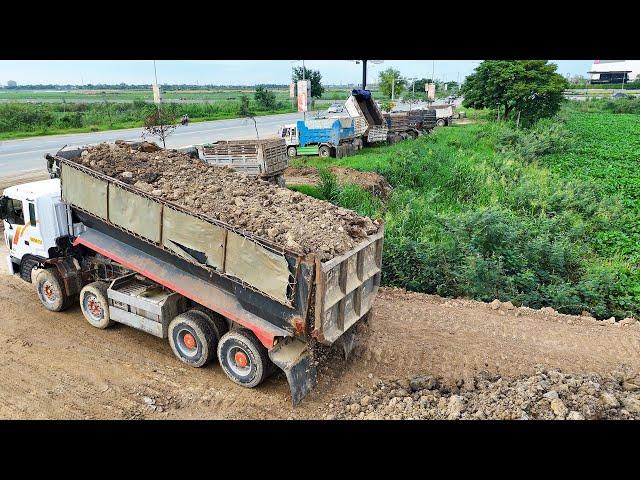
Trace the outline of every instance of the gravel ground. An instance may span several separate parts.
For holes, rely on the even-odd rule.
[[[316,253],[325,261],[340,255],[353,248],[370,234],[377,232],[379,225],[367,217],[363,217],[354,212],[302,194],[274,186],[265,181],[251,179],[228,168],[217,168],[173,150],[159,150],[152,144],[145,144],[135,149],[124,143],[109,144],[105,143],[88,148],[77,161],[83,165],[124,182],[160,198],[180,204],[194,211],[211,217],[273,241],[290,249],[304,253]]]
[[[452,384],[445,384],[442,380],[429,375],[421,375],[393,381],[380,381],[372,388],[359,390],[353,394],[344,396],[337,404],[330,404],[325,419],[511,419],[552,419],[563,420],[606,419],[640,419],[640,376],[627,367],[622,367],[606,377],[584,374],[570,375],[555,369],[548,369],[538,366],[534,375],[506,378],[485,371],[473,376],[463,378]]]

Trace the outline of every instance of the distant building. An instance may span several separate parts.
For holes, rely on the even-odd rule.
[[[640,78],[640,60],[595,60],[589,72],[590,76],[590,83],[594,84],[621,83],[628,83]]]
[[[9,80],[7,83],[7,88],[16,88],[17,86],[17,82],[12,80]]]

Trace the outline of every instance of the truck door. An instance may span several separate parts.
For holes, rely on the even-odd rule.
[[[7,197],[2,197],[0,204],[0,211],[3,220],[5,240],[12,256],[16,256],[20,257],[22,255],[17,255],[18,247],[20,246],[23,234],[26,227],[24,217],[23,201]]]

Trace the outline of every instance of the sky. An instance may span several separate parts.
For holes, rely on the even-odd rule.
[[[16,61],[0,60],[0,85],[6,85],[7,81],[13,80],[20,84],[149,84],[154,82],[154,68],[152,60],[128,60],[124,61],[106,60],[32,60]],[[156,62],[158,82],[162,84],[203,84],[228,85],[286,84],[290,82],[292,68],[301,65],[301,61],[271,60],[236,61],[232,60],[162,60]],[[481,62],[470,60],[384,60],[382,64],[368,63],[368,82],[375,83],[380,71],[390,67],[398,69],[404,77],[430,78],[433,70],[436,79],[446,81],[461,81]],[[305,60],[305,67],[321,71],[323,84],[361,83],[362,66],[348,60]],[[551,60],[558,65],[558,72],[564,75],[585,75],[592,65],[593,60]]]

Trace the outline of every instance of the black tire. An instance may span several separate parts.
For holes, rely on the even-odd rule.
[[[62,281],[57,273],[52,269],[42,269],[38,274],[36,278],[35,285],[36,291],[41,302],[46,309],[56,312],[62,311],[70,307],[73,303],[73,298],[67,297]]]
[[[170,323],[168,329],[169,343],[176,357],[186,364],[193,367],[198,368],[207,364],[215,354],[217,343],[216,333],[212,325],[204,316],[201,312],[193,311],[189,311],[176,316]]]
[[[436,123],[437,126],[442,127],[446,125],[447,123],[445,119],[441,118],[437,120]]]
[[[284,174],[278,174],[276,177],[276,185],[280,187],[284,188],[286,187],[286,183]]]
[[[297,156],[297,149],[295,146],[291,146],[287,148],[287,155],[291,158],[293,158]]]
[[[93,326],[100,329],[105,329],[111,327],[115,322],[110,319],[110,316],[107,291],[109,285],[105,282],[97,281],[86,285],[81,289],[79,297],[81,310],[86,320]]]
[[[215,332],[216,338],[216,348],[218,342],[223,335],[229,330],[229,325],[225,318],[221,315],[201,305],[195,305],[190,311],[194,312],[203,316],[211,325]]]
[[[38,259],[30,256],[26,256],[22,258],[20,265],[20,275],[21,279],[28,283],[32,283],[32,271],[40,262]]]
[[[252,332],[246,329],[238,329],[226,333],[221,339],[218,345],[218,360],[226,375],[235,383],[247,388],[253,388],[259,385],[272,371],[271,363],[266,349]],[[246,365],[238,364],[237,360],[242,359],[243,357],[237,358],[238,354],[243,355],[246,361]]]
[[[319,156],[323,158],[327,158],[331,156],[331,148],[328,146],[324,145],[319,148]]]

